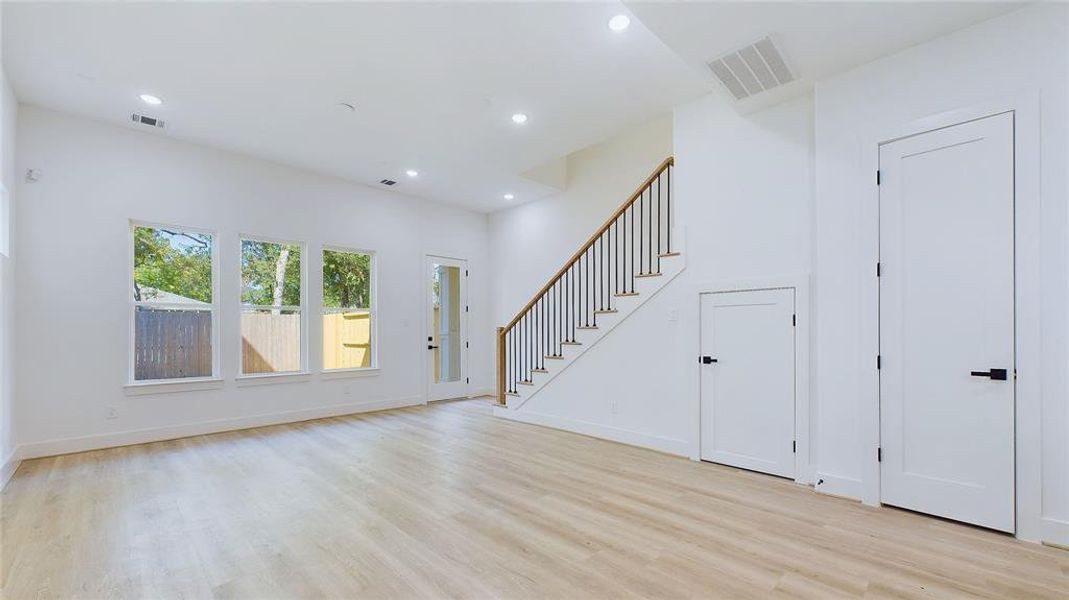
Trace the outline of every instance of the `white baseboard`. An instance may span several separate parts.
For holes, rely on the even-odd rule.
[[[862,483],[860,479],[852,478],[824,473],[816,472],[814,482],[814,488],[817,492],[854,500],[860,500],[862,496]]]
[[[686,440],[672,439],[604,425],[535,412],[511,409],[504,407],[494,407],[494,415],[510,420],[560,429],[589,436],[646,448],[684,457],[689,457],[691,446]]]
[[[423,404],[423,398],[418,396],[359,403],[349,403],[259,415],[199,422],[179,425],[55,440],[50,440],[22,445],[15,450],[21,460],[107,448],[168,440],[199,435],[288,423],[410,406]]]
[[[5,487],[12,476],[18,468],[21,462],[20,449],[16,447],[9,456],[5,458],[0,466],[0,492]]]
[[[1044,518],[1041,520],[1042,526],[1042,542],[1060,547],[1064,549],[1069,549],[1069,521],[1050,518]]]

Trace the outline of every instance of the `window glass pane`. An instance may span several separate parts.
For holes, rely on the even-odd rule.
[[[241,320],[242,348],[242,372],[246,374],[255,374],[299,371],[301,367],[300,310],[244,307],[242,311]]]
[[[247,305],[268,306],[301,306],[301,298],[300,245],[250,240],[241,240],[241,253],[242,303]]]
[[[138,226],[134,228],[134,282],[133,297],[135,301],[176,303],[196,305],[209,305],[212,301],[212,236],[208,234],[183,231],[176,229]]]
[[[323,308],[370,308],[371,256],[363,253],[323,250]]]
[[[367,367],[371,367],[372,346],[372,314],[366,310],[325,309],[323,316],[323,361],[324,369],[345,369]]]
[[[459,381],[461,377],[461,334],[460,267],[435,264],[432,273],[433,314],[432,337],[434,367],[433,380],[436,383]]]
[[[373,316],[371,312],[371,256],[365,253],[330,250],[323,250],[323,366],[325,370],[370,367],[373,353],[372,348]]]
[[[135,307],[134,381],[198,377],[210,377],[212,373],[212,314],[210,310],[198,310],[164,309],[141,305]]]

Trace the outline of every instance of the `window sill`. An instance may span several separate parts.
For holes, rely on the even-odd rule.
[[[299,372],[273,373],[241,375],[235,377],[235,381],[239,387],[254,385],[265,385],[279,383],[297,383],[311,381],[311,373],[306,371]]]
[[[355,378],[377,376],[380,374],[380,367],[367,367],[363,368],[335,369],[320,371],[321,378],[326,380],[348,378]]]
[[[124,386],[124,393],[128,396],[136,396],[154,394],[172,393],[222,388],[224,384],[223,378],[198,378],[194,379],[164,380],[129,383]]]

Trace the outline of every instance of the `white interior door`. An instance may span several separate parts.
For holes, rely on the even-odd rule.
[[[434,400],[463,397],[468,394],[467,357],[467,268],[464,260],[433,256],[427,256],[426,282],[428,293],[427,339],[429,383],[428,400]]]
[[[793,288],[701,294],[701,355],[699,359],[701,391],[701,428],[700,451],[701,459],[792,478],[795,474],[795,400],[794,293]]]
[[[1013,114],[1006,113],[906,138],[880,146],[880,307],[881,499],[885,503],[1013,533],[1015,524],[1014,451],[1014,233]]]

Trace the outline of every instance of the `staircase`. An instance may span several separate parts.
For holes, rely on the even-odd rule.
[[[497,401],[502,406],[517,408],[563,371],[684,269],[682,257],[675,249],[681,247],[679,236],[672,233],[674,159],[670,156],[660,165],[514,317],[506,326],[497,329]]]

